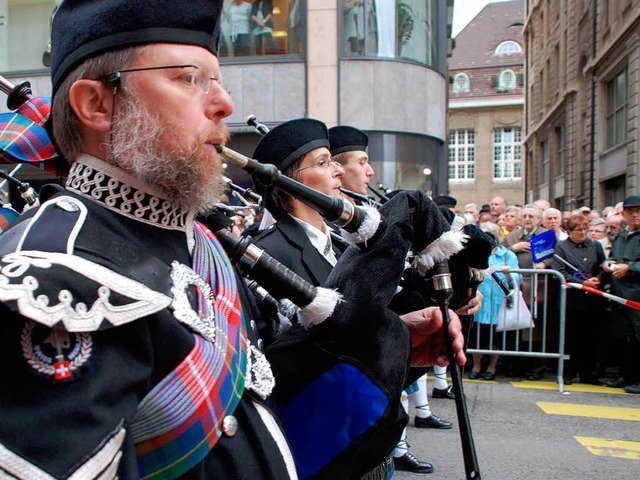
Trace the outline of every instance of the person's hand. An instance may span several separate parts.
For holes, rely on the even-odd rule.
[[[543,262],[539,262],[534,265],[535,270],[536,269],[546,269],[547,267],[545,263]]]
[[[503,265],[500,267],[500,271],[504,273],[508,273],[510,270],[510,266],[508,265]]]
[[[593,277],[588,279],[583,282],[583,285],[593,288],[599,288],[601,282],[599,278],[595,277]]]
[[[617,263],[617,269],[616,269],[611,273],[614,277],[619,279],[624,277],[628,274],[629,270],[629,265],[627,264],[621,263]]]
[[[531,246],[530,242],[526,241],[522,241],[517,243],[512,246],[512,251],[517,252],[524,252],[529,251],[531,250]]]
[[[473,315],[479,312],[482,305],[483,295],[479,290],[476,290],[476,295],[468,301],[466,305],[463,306],[456,311],[456,314],[461,315]]]
[[[459,318],[455,312],[449,310],[450,321],[448,330],[449,336],[445,339],[443,332],[443,315],[438,307],[429,307],[424,309],[408,313],[400,317],[408,327],[410,332],[411,350],[410,364],[414,367],[424,367],[433,365],[446,366],[449,362],[447,354],[446,342],[452,342],[457,364],[463,366],[466,362],[466,357],[463,351],[464,343],[464,338],[461,331],[461,324]]]

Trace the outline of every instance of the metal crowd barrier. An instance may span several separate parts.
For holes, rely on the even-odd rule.
[[[548,358],[557,360],[557,378],[558,388],[560,393],[564,392],[563,371],[563,361],[570,358],[564,354],[566,309],[566,288],[565,279],[557,270],[547,269],[511,269],[510,273],[519,273],[531,279],[531,287],[529,292],[523,292],[525,300],[532,315],[534,326],[521,330],[514,330],[501,335],[501,342],[494,342],[495,329],[491,329],[489,342],[498,349],[480,348],[480,330],[470,327],[470,333],[467,339],[467,354],[475,354],[498,355],[514,357]],[[483,302],[489,303],[492,299],[484,297]],[[518,302],[519,298],[514,298],[514,302]],[[551,280],[557,278],[557,282]]]

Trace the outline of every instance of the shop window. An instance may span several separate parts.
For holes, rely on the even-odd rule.
[[[238,0],[224,0],[221,27],[220,58],[229,58],[272,55],[303,55],[305,50],[306,30],[307,0],[256,0],[252,1]]]

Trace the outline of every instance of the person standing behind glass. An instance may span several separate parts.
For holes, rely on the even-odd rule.
[[[231,26],[231,39],[235,56],[245,56],[249,54],[250,40],[250,26],[251,4],[242,0],[234,0],[229,8],[229,22]]]
[[[266,46],[265,54],[272,54],[274,47],[272,34],[273,26],[272,20],[273,12],[273,5],[271,0],[255,0],[251,9],[251,23],[255,44],[255,54],[262,54],[263,38]]]
[[[305,21],[306,17],[305,13],[306,7],[306,0],[291,0],[289,6],[287,24],[288,48],[288,53],[293,54],[303,54],[303,40],[306,30]]]
[[[364,4],[363,0],[345,0],[343,4],[344,24],[345,39],[347,40],[348,50],[347,55],[359,55],[363,53],[364,45]]]

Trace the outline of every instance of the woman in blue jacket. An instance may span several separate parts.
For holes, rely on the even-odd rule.
[[[497,344],[501,343],[498,338],[498,334],[495,330],[500,309],[505,298],[505,294],[491,275],[486,275],[479,289],[484,297],[480,311],[474,317],[474,323],[469,342],[472,347],[484,349],[495,349]],[[493,222],[485,222],[480,225],[481,230],[495,238],[498,243],[489,258],[489,270],[496,272],[498,277],[505,283],[511,282],[514,277],[517,282],[522,283],[521,274],[509,274],[509,270],[519,268],[516,254],[500,244],[500,227]],[[481,371],[482,354],[473,354],[473,367],[469,375],[469,379],[477,379],[481,377],[487,380],[495,380],[496,366],[499,355],[493,354],[489,356],[489,363],[483,375]]]

